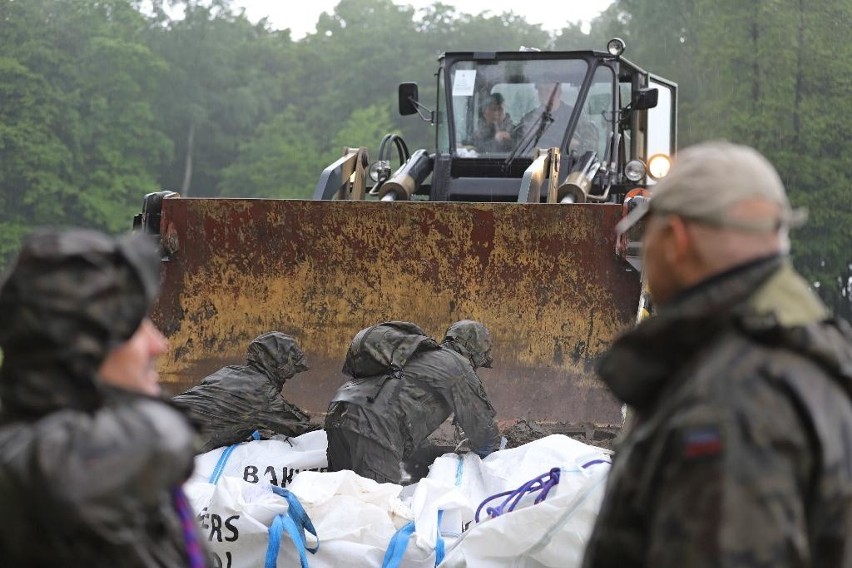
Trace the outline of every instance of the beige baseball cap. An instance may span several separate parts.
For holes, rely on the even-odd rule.
[[[770,162],[753,148],[724,141],[710,141],[689,147],[679,152],[669,174],[650,189],[650,198],[641,201],[615,227],[619,235],[626,232],[648,213],[664,215],[673,214],[688,220],[753,232],[774,232],[785,226],[792,227],[801,225],[807,217],[806,209],[792,209],[779,175]],[[754,198],[765,199],[780,205],[780,212],[777,218],[749,220],[730,219],[726,215],[727,208],[737,202]]]

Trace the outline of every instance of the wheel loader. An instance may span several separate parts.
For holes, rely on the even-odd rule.
[[[163,292],[151,315],[170,340],[170,351],[160,364],[161,380],[177,393],[224,365],[242,362],[250,339],[274,329],[297,337],[312,367],[285,385],[285,396],[320,420],[333,393],[345,379],[341,369],[346,349],[358,329],[386,320],[412,320],[440,340],[449,323],[462,319],[478,319],[490,329],[493,341],[494,368],[479,370],[502,427],[516,423],[603,427],[621,424],[621,407],[594,375],[595,362],[616,335],[635,324],[643,299],[635,236],[616,237],[614,228],[630,204],[666,173],[676,146],[677,86],[623,58],[624,42],[616,38],[602,51],[555,51],[447,52],[438,59],[436,101],[421,102],[416,82],[399,85],[399,113],[417,116],[434,128],[434,148],[410,151],[400,135],[386,135],[374,161],[363,146],[351,146],[321,173],[312,200],[183,198],[171,191],[148,194],[133,226],[156,236],[163,251]],[[485,103],[502,103],[507,134],[498,146],[477,137]]]

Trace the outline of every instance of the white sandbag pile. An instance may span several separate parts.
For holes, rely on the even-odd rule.
[[[214,451],[196,458],[196,472],[186,486],[188,498],[197,512],[203,531],[223,568],[245,568],[291,566],[331,567],[335,566],[370,567],[495,566],[563,567],[578,566],[599,506],[610,461],[607,452],[560,435],[552,435],[516,448],[497,452],[482,460],[474,454],[447,454],[435,460],[427,477],[408,487],[376,483],[349,471],[327,473],[325,432],[317,430],[292,439],[254,441]]]
[[[474,455],[454,456],[449,454],[437,459],[428,476],[445,484],[453,482],[477,505],[480,520],[469,527],[446,555],[441,567],[475,566],[480,567],[571,567],[579,565],[603,496],[605,482],[610,466],[609,453],[561,435],[552,435],[519,447],[494,453],[483,460]],[[540,488],[536,491],[518,492],[486,501],[489,497],[520,488],[536,479]],[[545,499],[535,503],[543,488],[554,476],[552,469],[557,470],[558,482],[550,488]],[[492,518],[487,512],[489,508],[498,509],[504,504],[502,513]]]

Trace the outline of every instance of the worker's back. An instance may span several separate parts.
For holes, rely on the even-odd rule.
[[[329,462],[332,469],[352,469],[361,474],[384,480],[396,478],[400,463],[416,449],[425,444],[429,435],[453,413],[476,451],[484,455],[493,450],[499,437],[494,420],[495,413],[469,360],[451,347],[439,345],[416,325],[406,322],[386,322],[360,331],[352,341],[343,370],[353,378],[337,391],[330,404],[325,424],[329,439]],[[384,464],[377,473],[375,463]],[[372,453],[370,461],[366,459],[365,453]]]

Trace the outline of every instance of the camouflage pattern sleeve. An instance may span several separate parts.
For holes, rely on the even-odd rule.
[[[807,421],[800,413],[791,398],[759,380],[744,380],[744,390],[714,408],[702,405],[678,414],[669,421],[663,449],[655,462],[658,479],[650,484],[655,495],[648,495],[650,527],[646,566],[730,566],[756,568],[809,565],[811,556],[806,527],[808,512],[805,505],[814,461]]]

